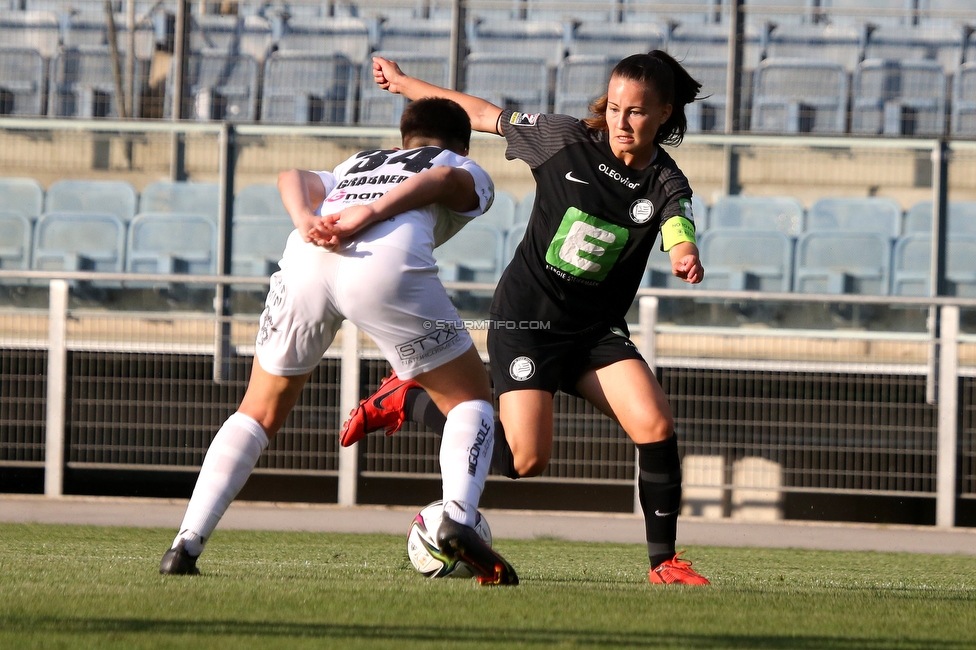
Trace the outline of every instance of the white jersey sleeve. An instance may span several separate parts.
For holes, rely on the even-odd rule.
[[[470,173],[474,181],[476,191],[479,201],[478,207],[470,211],[461,213],[448,210],[442,206],[438,206],[438,213],[434,228],[434,247],[439,246],[451,238],[462,228],[474,218],[483,214],[491,207],[494,199],[494,185],[489,175],[478,165],[473,161],[467,158],[457,156],[462,162],[456,166]]]
[[[311,172],[318,176],[323,183],[325,190],[325,194],[328,196],[335,188],[338,182],[334,173],[329,171],[314,171]],[[318,206],[318,208],[315,212],[315,214],[320,214],[321,206]]]

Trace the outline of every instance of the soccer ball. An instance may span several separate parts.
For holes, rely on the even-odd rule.
[[[407,537],[407,551],[411,562],[417,571],[430,578],[454,577],[461,578],[469,578],[478,574],[463,560],[450,560],[438,547],[437,534],[442,518],[444,501],[436,501],[423,508],[415,517],[410,527]],[[486,520],[479,510],[473,528],[490,548],[492,542],[491,532]]]

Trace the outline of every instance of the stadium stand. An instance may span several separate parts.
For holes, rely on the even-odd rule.
[[[399,124],[400,117],[408,101],[403,96],[390,93],[378,87],[372,77],[372,60],[367,60],[363,64],[360,76],[360,113],[358,123],[366,125],[379,125],[394,126]],[[376,55],[395,61],[406,74],[440,86],[448,86],[449,62],[448,57],[437,55],[430,55],[408,52],[378,51]]]
[[[941,65],[934,61],[916,61],[912,60],[890,61],[870,58],[859,65],[855,74],[852,91],[852,117],[851,132],[857,134],[882,134],[890,136],[918,135],[939,136],[944,132],[946,109],[946,78]]]
[[[855,232],[833,232],[815,231],[802,234],[797,241],[795,254],[794,291],[801,293],[888,295],[889,291],[892,243],[889,237],[875,233]]]
[[[437,262],[439,277],[445,281],[495,282],[499,279],[504,263],[504,235],[498,228],[475,221],[467,225],[453,237],[435,250],[435,258]]]
[[[23,48],[32,49],[40,53],[43,58],[49,59],[55,55],[60,43],[60,26],[57,15],[51,11],[0,11],[0,45],[5,48]]]
[[[724,24],[696,24],[680,21],[670,32],[668,43],[668,49],[671,55],[682,61],[701,61],[728,60],[728,26]],[[753,69],[759,64],[761,51],[759,30],[748,23],[745,28],[743,51],[743,64],[745,68]]]
[[[752,131],[788,133],[843,133],[845,129],[847,94],[847,77],[842,65],[804,59],[767,59],[760,64],[755,73],[751,125]]]
[[[526,20],[539,21],[547,21],[564,23],[583,22],[601,22],[605,23],[618,22],[623,5],[616,0],[594,0],[570,2],[563,0],[524,0]]]
[[[45,73],[44,61],[40,53],[32,49],[3,47],[0,51],[0,115],[38,116],[43,114]]]
[[[894,246],[892,277],[892,294],[902,296],[929,296],[929,282],[931,275],[931,236],[923,233],[910,233],[899,239]],[[976,258],[976,234],[956,234],[947,241],[946,260],[946,293],[951,296],[968,297],[976,297],[976,267],[973,262]]]
[[[662,252],[656,244],[650,254],[643,278],[640,284],[640,288],[667,288],[680,289],[689,287],[686,283],[673,275],[671,263],[668,253]]]
[[[121,114],[114,76],[112,59],[108,50],[100,46],[66,49],[58,53],[51,63],[50,72],[50,89],[48,114],[53,117],[118,118]],[[137,59],[135,63],[133,115],[140,116],[140,99],[143,95],[148,66],[146,61]]]
[[[565,55],[564,32],[562,24],[550,22],[505,21],[475,21],[470,32],[471,39],[469,45],[472,55],[487,55],[514,56],[544,60],[546,65],[554,68]]]
[[[721,18],[721,3],[713,0],[670,0],[666,3],[662,3],[657,0],[633,0],[624,5],[623,21],[627,22],[632,21],[648,21],[650,15],[663,24],[674,23],[686,25],[692,30],[719,22]]]
[[[136,215],[137,201],[137,194],[134,187],[126,181],[96,180],[61,180],[54,183],[49,187],[45,197],[45,212],[51,213],[82,212],[98,212],[111,214],[116,217],[125,225]]]
[[[710,224],[710,211],[707,205],[698,195],[692,195],[692,208],[696,232],[700,233],[708,229]]]
[[[16,212],[0,211],[0,269],[7,270],[26,270],[30,268],[30,260],[32,233],[31,221],[23,215]],[[0,284],[20,284],[17,279],[0,279]]]
[[[280,194],[276,185],[268,184],[254,184],[242,188],[234,197],[234,219],[243,216],[272,217],[283,217],[290,219],[289,215],[282,202]]]
[[[798,237],[804,231],[804,211],[802,205],[796,199],[789,197],[758,197],[736,195],[722,197],[711,208],[708,213],[708,229],[738,229],[777,231],[791,237]]]
[[[262,17],[258,16],[245,16],[242,21],[238,48],[239,53],[253,57],[256,61],[263,62],[269,54],[273,41],[273,35],[271,23]]]
[[[906,25],[898,26],[885,24],[870,32],[867,38],[864,51],[864,59],[913,60],[929,60],[938,61],[947,71],[955,70],[961,62],[963,39],[963,29],[929,28]]]
[[[723,132],[725,128],[725,114],[727,102],[726,87],[727,65],[726,60],[704,61],[693,60],[684,62],[684,66],[691,76],[702,84],[699,96],[703,98],[686,106],[686,115],[688,127],[688,132]]]
[[[527,194],[518,202],[515,214],[515,225],[528,223],[530,217],[536,194],[534,190]]]
[[[254,121],[257,116],[257,63],[252,57],[229,55],[218,52],[199,52],[188,57],[186,84],[190,91],[184,96],[183,107],[184,115],[193,120],[217,120]],[[172,74],[167,80],[164,108],[164,117],[170,117],[172,109]]]
[[[104,213],[73,212],[65,213],[44,213],[35,224],[31,268],[37,270],[122,272],[124,263],[126,226],[116,215]]]
[[[235,215],[233,223],[232,242],[232,274],[236,276],[257,277],[266,277],[278,270],[278,263],[289,235],[295,229],[288,216],[253,216]]]
[[[953,234],[976,233],[976,202],[966,201],[950,201],[948,206],[947,227],[948,232]],[[932,214],[933,206],[931,201],[923,201],[915,204],[906,211],[903,230],[904,234],[917,233],[930,233],[932,228]]]
[[[515,251],[518,246],[521,242],[524,236],[527,226],[527,222],[521,222],[516,224],[505,233],[505,238],[503,262],[503,267],[508,265],[514,257]]]
[[[278,52],[299,52],[324,56],[341,54],[357,65],[362,63],[367,57],[370,51],[369,37],[366,23],[361,19],[349,17],[317,18],[292,17],[283,24],[283,33],[277,41]]]
[[[107,22],[105,13],[94,13],[90,10],[79,13],[74,12],[66,14],[64,21],[62,44],[65,49],[98,47],[109,48],[109,42]],[[155,33],[151,24],[144,22],[136,25],[135,36],[135,56],[140,59],[147,59],[151,57],[155,48]],[[113,18],[117,34],[116,45],[120,53],[126,53],[128,45],[128,36],[126,26],[126,17],[122,14],[115,14]]]
[[[870,16],[870,22],[877,26],[886,27],[890,26],[897,27],[911,24],[910,0],[826,0],[820,3],[822,8],[826,13],[831,23],[841,25],[851,25],[862,28],[866,22],[865,16]]]
[[[139,204],[139,213],[181,213],[201,216],[215,223],[219,217],[219,185],[214,183],[175,181],[158,181],[148,184],[141,192]]]
[[[384,20],[379,27],[379,36],[378,49],[390,52],[410,52],[422,54],[427,56],[450,57],[451,20],[413,19]]]
[[[799,58],[840,64],[847,72],[853,71],[859,62],[862,49],[862,35],[855,27],[842,25],[809,25],[791,24],[777,26],[770,30],[766,47],[767,56],[773,58]]]
[[[43,210],[44,196],[44,190],[36,180],[29,178],[11,178],[0,178],[0,194],[3,198],[3,211],[18,213],[32,221],[39,217]]]
[[[466,92],[481,97],[498,106],[528,113],[548,112],[549,102],[549,74],[546,61],[540,58],[529,58],[500,54],[470,54],[465,60],[466,76]]]
[[[561,61],[557,69],[554,103],[554,112],[571,115],[578,118],[589,117],[589,105],[606,92],[607,84],[611,72],[618,59],[617,57],[601,55],[572,55]]]
[[[976,136],[976,61],[962,64],[954,76],[953,85],[953,98],[951,116],[952,134],[962,136]]]
[[[581,24],[573,30],[569,48],[571,54],[582,55],[606,55],[617,60],[639,52],[647,52],[654,49],[661,49],[665,47],[665,33],[654,23],[600,23],[588,22]]]
[[[715,290],[789,292],[791,288],[791,273],[793,261],[793,244],[789,237],[780,232],[764,230],[728,229],[713,229],[702,234],[698,242],[702,260],[706,260],[707,270],[703,282],[699,285],[702,289]]]
[[[495,194],[494,200],[491,206],[487,212],[477,218],[476,223],[480,224],[493,226],[503,232],[506,232],[514,226],[515,222],[516,201],[514,196],[507,192],[498,190]]]
[[[816,201],[807,212],[806,231],[850,231],[873,232],[895,239],[900,234],[902,214],[899,205],[892,199],[877,197],[866,198],[826,198]]]
[[[215,221],[197,214],[165,213],[140,213],[130,223],[126,245],[125,267],[127,272],[151,274],[213,274],[216,270],[216,250],[217,234]],[[166,286],[156,283],[130,284],[144,287]]]
[[[228,56],[237,55],[241,29],[241,19],[233,15],[210,15],[190,14],[190,50],[194,52],[206,52]]]
[[[264,92],[261,111],[261,121],[266,122],[305,124],[351,124],[354,118],[355,104],[355,70],[349,59],[340,55],[325,56],[292,52],[275,52],[266,60],[264,75]]]

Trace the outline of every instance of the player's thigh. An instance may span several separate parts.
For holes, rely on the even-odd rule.
[[[487,373],[481,358],[475,346],[471,345],[466,351],[459,356],[433,369],[415,376],[415,380],[424,388],[441,411],[446,414],[460,403],[472,400],[492,401],[491,389]]]
[[[597,369],[586,371],[579,379],[576,387],[579,394],[605,414],[617,421],[635,443],[640,444],[664,441],[673,434],[673,417],[666,395],[651,370],[642,359],[625,359]]]
[[[262,368],[256,357],[252,366],[251,376],[245,394],[238,411],[255,419],[264,429],[269,438],[273,437],[278,431],[295,405],[311,372],[306,372],[299,375],[281,376],[270,373]]]
[[[499,417],[504,429],[506,439],[512,451],[515,467],[521,476],[535,476],[542,473],[547,466],[551,456],[553,440],[553,395],[549,391],[534,389],[506,391],[499,396]]]

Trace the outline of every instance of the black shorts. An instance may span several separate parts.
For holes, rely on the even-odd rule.
[[[540,389],[554,394],[558,390],[577,396],[576,383],[585,372],[604,367],[625,359],[643,359],[625,329],[606,325],[582,335],[566,335],[537,330],[490,328],[487,340],[494,391],[498,395],[512,390]]]

